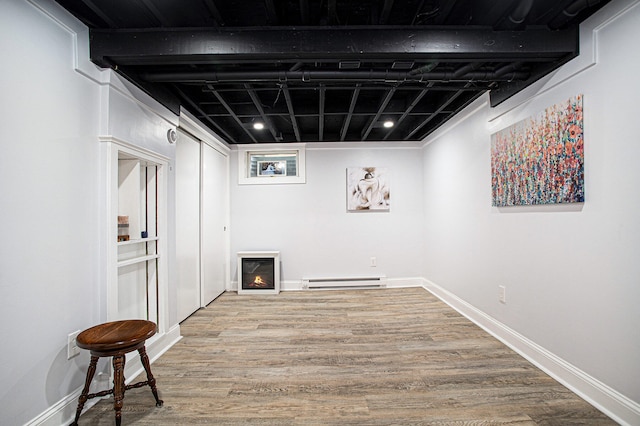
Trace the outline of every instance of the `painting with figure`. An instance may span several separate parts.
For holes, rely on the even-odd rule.
[[[536,116],[530,117],[492,135],[491,145],[492,205],[497,207],[506,206],[531,205],[584,202],[584,148],[583,125],[583,95],[578,95],[568,100],[552,106]]]
[[[390,207],[389,176],[386,168],[372,167],[354,167],[347,169],[347,209],[349,212],[360,211],[389,211]]]

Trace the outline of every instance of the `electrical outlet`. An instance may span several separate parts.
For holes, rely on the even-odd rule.
[[[499,291],[499,302],[505,304],[506,304],[506,287],[501,285],[499,287],[498,285]]]
[[[67,346],[67,354],[68,360],[80,354],[80,349],[77,345],[76,341],[76,337],[80,334],[80,330],[76,330],[78,331],[73,332],[68,335]]]
[[[376,257],[371,257],[370,260],[370,266],[372,267],[376,267],[377,265],[377,261]]]

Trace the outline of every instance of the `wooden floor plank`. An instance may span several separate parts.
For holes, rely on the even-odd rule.
[[[208,307],[197,312],[181,324],[182,339],[152,365],[164,407],[156,408],[149,388],[132,389],[125,394],[122,424],[157,425],[218,424],[223,425],[605,425],[616,424],[584,401],[422,288],[376,290],[284,292],[274,296],[224,294]],[[111,399],[103,399],[80,417],[80,425],[112,425],[114,417]]]

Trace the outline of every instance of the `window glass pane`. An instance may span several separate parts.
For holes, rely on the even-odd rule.
[[[248,152],[248,177],[277,176],[298,176],[297,165],[297,152],[273,153],[260,153]]]

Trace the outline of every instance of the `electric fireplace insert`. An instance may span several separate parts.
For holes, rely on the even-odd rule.
[[[279,258],[279,252],[275,251],[258,251],[254,252],[238,252],[238,294],[278,294],[280,289]]]

